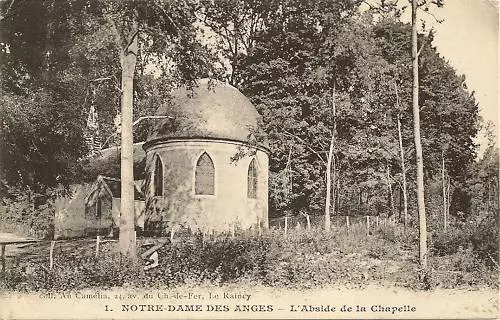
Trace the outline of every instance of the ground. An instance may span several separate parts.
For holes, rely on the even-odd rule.
[[[329,286],[304,289],[295,289],[280,287],[267,287],[242,280],[235,283],[220,286],[208,283],[192,285],[188,283],[179,287],[162,290],[131,289],[126,287],[109,289],[77,290],[67,292],[63,295],[57,292],[19,293],[0,292],[1,318],[66,318],[78,316],[78,318],[161,318],[165,317],[176,318],[362,318],[494,318],[499,318],[498,290],[489,288],[461,289],[446,289],[438,288],[428,291],[413,290],[394,286],[390,284],[376,283],[357,288],[352,286]],[[13,257],[34,260],[48,255],[49,241],[16,247],[8,246],[6,253],[8,258]],[[69,252],[83,250],[88,252],[95,249],[95,239],[83,239],[78,241],[58,242],[55,252]],[[0,241],[25,240],[12,234],[0,233]],[[201,311],[193,311],[197,308]]]

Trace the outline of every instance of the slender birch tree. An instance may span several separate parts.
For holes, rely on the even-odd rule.
[[[139,54],[139,47],[145,50],[148,45],[157,56],[162,57],[161,46],[178,49],[175,55],[178,60],[162,56],[185,72],[188,79],[194,79],[192,72],[201,60],[191,59],[196,54],[195,35],[193,24],[195,20],[194,7],[188,0],[171,3],[164,1],[155,1],[148,3],[137,1],[117,2],[113,0],[108,0],[104,15],[114,34],[115,45],[119,52],[121,71],[121,179],[120,230],[119,245],[121,254],[132,260],[136,259],[135,229],[134,190],[133,157],[133,124],[134,80]],[[145,43],[139,46],[139,41],[141,33],[147,34]],[[189,66],[184,65],[183,61],[193,64]],[[204,55],[199,54],[198,59]]]
[[[420,127],[419,92],[419,72],[418,59],[419,51],[417,45],[417,15],[418,5],[417,0],[412,0],[412,71],[413,75],[412,94],[413,125],[414,133],[414,139],[416,155],[417,181],[417,197],[419,224],[419,259],[420,263],[422,280],[425,279],[427,272],[427,260],[428,256],[427,241],[427,228],[425,204],[424,171],[421,137]]]
[[[330,211],[332,195],[332,183],[335,185],[335,180],[332,182],[332,164],[333,162],[334,178],[335,179],[335,157],[334,150],[336,127],[336,113],[335,88],[334,84],[332,94],[332,111],[333,125],[330,142],[327,161],[326,166],[326,187],[325,210],[325,230],[330,232],[331,226],[331,222]],[[333,198],[335,200],[335,194]]]

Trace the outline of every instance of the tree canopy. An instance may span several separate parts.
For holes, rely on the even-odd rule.
[[[408,181],[415,181],[411,104],[411,26],[399,21],[398,15],[374,16],[374,10],[359,11],[360,0],[287,1],[221,0],[145,1],[71,0],[62,2],[50,1],[5,1],[0,4],[1,50],[0,105],[2,162],[1,180],[8,185],[52,186],[62,182],[71,182],[77,171],[79,161],[87,152],[83,138],[89,108],[93,104],[99,116],[100,132],[106,147],[116,145],[116,141],[108,138],[116,132],[115,120],[120,104],[120,61],[113,27],[124,28],[132,13],[139,21],[137,68],[134,78],[134,118],[150,114],[167,99],[170,90],[181,83],[205,76],[221,77],[229,73],[229,81],[249,97],[263,117],[263,128],[268,133],[271,150],[270,206],[274,214],[306,212],[319,213],[324,207],[326,163],[329,145],[335,130],[333,167],[336,173],[334,189],[337,214],[367,213],[374,214],[392,214],[401,189],[401,165],[399,152],[397,119],[400,118]],[[474,139],[479,125],[478,105],[465,85],[465,81],[432,46],[433,33],[420,35],[420,97],[426,181],[430,184],[440,171],[443,156],[451,181],[457,186],[467,184],[473,171],[462,169],[472,166],[476,157]],[[134,130],[134,142],[144,140],[149,123],[145,121]],[[336,115],[331,114],[333,99],[336,104]]]

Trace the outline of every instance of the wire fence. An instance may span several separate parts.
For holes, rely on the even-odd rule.
[[[382,226],[388,227],[397,225],[398,223],[395,216],[388,217],[372,216],[367,215],[365,216],[330,216],[331,229],[341,230],[343,229],[347,232],[354,229],[363,229],[370,230],[370,228]],[[298,230],[305,229],[323,229],[325,224],[325,216],[312,216],[305,214],[303,215],[278,217],[269,219],[269,228],[288,230],[294,229]]]
[[[12,241],[0,239],[1,257],[1,272],[5,273],[7,257],[12,258],[16,252],[21,252],[18,258],[25,258],[26,254],[21,254],[27,246],[34,246],[28,255],[41,263],[46,264],[49,269],[52,269],[54,265],[54,256],[55,252],[73,251],[82,250],[95,252],[96,258],[99,254],[101,245],[107,242],[116,242],[119,240],[93,234],[91,239],[87,233],[87,237],[81,237],[74,239],[32,240]],[[394,217],[364,216],[331,216],[330,219],[332,231],[342,231],[346,233],[358,234],[363,233],[369,234],[375,228],[380,226],[389,227],[399,225]],[[324,216],[313,216],[306,214],[294,216],[284,216],[269,219],[269,229],[282,230],[284,235],[293,230],[320,230],[324,229],[325,220]],[[262,228],[254,228],[258,235],[262,235]],[[174,237],[174,232],[170,232],[170,237],[172,242]],[[233,231],[228,233],[234,237],[237,232]]]

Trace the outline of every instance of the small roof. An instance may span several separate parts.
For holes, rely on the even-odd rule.
[[[91,181],[96,179],[98,175],[101,175],[119,179],[121,175],[121,169],[120,165],[121,159],[121,147],[117,146],[101,150],[97,156],[89,160],[88,164],[84,166],[85,181]],[[144,142],[134,143],[134,180],[144,179],[145,175],[145,166],[146,154],[143,148]]]
[[[103,176],[102,178],[103,182],[107,185],[110,191],[111,191],[112,197],[116,198],[120,198],[121,196],[121,182],[119,179],[115,179]],[[134,185],[134,199],[137,200],[145,200],[145,195],[139,190],[137,185],[135,183]]]
[[[202,79],[197,81],[195,85],[191,87],[185,85],[173,91],[171,99],[157,109],[156,116],[167,116],[171,118],[153,122],[145,147],[153,143],[166,140],[199,138],[218,139],[236,141],[246,143],[250,142],[251,134],[257,132],[260,115],[250,101],[237,89],[230,84],[212,79]],[[263,143],[264,148],[268,145]]]
[[[100,194],[99,190],[101,186],[106,190],[110,197],[115,198],[121,198],[121,183],[119,179],[99,175],[93,185],[91,189],[85,199],[87,205],[92,205],[96,200],[96,196]],[[140,200],[145,201],[145,194],[141,191],[136,183],[134,183],[134,200]]]

